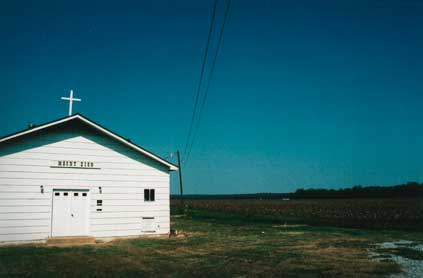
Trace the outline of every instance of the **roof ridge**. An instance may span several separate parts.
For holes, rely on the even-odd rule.
[[[146,149],[132,142],[112,131],[95,122],[80,113],[76,113],[71,115],[33,127],[34,128],[19,131],[2,137],[0,137],[0,144],[6,141],[47,128],[58,124],[65,123],[77,118],[96,129],[117,140],[143,154],[146,155],[160,163],[169,167],[169,170],[178,170],[179,168],[174,164]]]

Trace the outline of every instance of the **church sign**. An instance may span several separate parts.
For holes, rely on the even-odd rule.
[[[101,169],[97,167],[96,168],[94,162],[88,161],[83,161],[65,160],[60,160],[56,161],[53,161],[53,165],[49,167],[54,168],[66,168],[85,169]]]

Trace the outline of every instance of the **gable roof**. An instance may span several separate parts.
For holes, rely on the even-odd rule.
[[[51,127],[78,119],[79,120],[94,128],[104,134],[112,138],[137,151],[142,154],[147,156],[165,166],[169,168],[170,171],[178,170],[177,166],[169,162],[157,155],[131,142],[119,135],[96,123],[82,115],[78,113],[73,115],[69,116],[53,121],[28,129],[11,134],[0,138],[0,143],[28,134],[45,129]]]

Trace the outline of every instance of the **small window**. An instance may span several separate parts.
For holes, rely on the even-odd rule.
[[[102,200],[97,200],[97,206],[102,206]]]
[[[74,195],[74,196],[78,196],[80,194],[75,192]]]
[[[57,192],[56,191],[55,196],[60,196],[60,194],[61,193]]]
[[[144,192],[144,201],[155,201],[155,189],[145,189]]]
[[[100,212],[103,210],[101,208],[96,208],[98,209],[95,211]]]
[[[87,193],[85,193],[81,194],[85,197],[87,196]]]
[[[68,192],[64,192],[63,196],[64,194],[64,196],[68,196]]]

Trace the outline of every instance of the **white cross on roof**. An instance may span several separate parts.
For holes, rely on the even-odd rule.
[[[70,90],[70,96],[68,97],[61,97],[62,100],[68,100],[69,102],[69,116],[73,115],[72,114],[72,105],[73,101],[79,101],[80,103],[81,99],[75,98],[73,98],[73,90]]]

